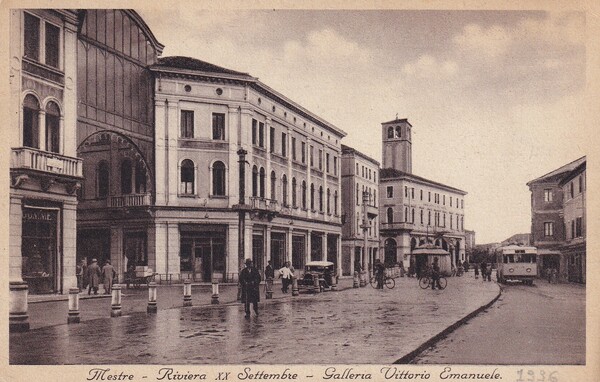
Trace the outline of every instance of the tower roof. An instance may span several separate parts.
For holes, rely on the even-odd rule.
[[[395,119],[387,122],[383,122],[382,125],[397,123],[402,123],[400,122],[406,123],[412,127],[412,126],[406,117],[402,119],[397,118]]]

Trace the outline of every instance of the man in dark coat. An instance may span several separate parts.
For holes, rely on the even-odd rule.
[[[87,273],[89,285],[88,291],[88,295],[90,295],[92,290],[96,296],[98,291],[100,280],[102,274],[101,270],[97,263],[97,261],[94,257],[91,264],[87,268]]]
[[[246,267],[241,272],[239,278],[242,293],[241,300],[245,305],[246,318],[250,317],[250,303],[252,303],[255,314],[258,315],[258,303],[260,300],[260,291],[259,287],[261,280],[260,272],[253,266],[251,258],[245,260]]]

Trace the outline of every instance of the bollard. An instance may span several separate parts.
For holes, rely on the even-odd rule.
[[[69,311],[68,312],[67,323],[69,324],[76,323],[80,323],[79,306],[79,288],[70,288],[68,298],[68,307]]]
[[[313,276],[313,283],[315,291],[315,293],[320,293],[321,291],[320,281],[319,277],[315,276]]]
[[[212,283],[212,291],[211,304],[219,304],[219,293],[218,282],[215,280],[213,280]]]
[[[272,299],[273,297],[273,280],[272,278],[268,278],[266,281],[266,299]]]
[[[184,296],[183,297],[183,306],[192,306],[192,292],[191,283],[189,279],[184,281],[184,285],[183,292]]]
[[[299,296],[299,292],[298,281],[296,276],[292,276],[292,296]]]
[[[157,313],[157,287],[155,282],[150,282],[148,285],[148,298],[147,313]]]
[[[337,276],[333,276],[332,279],[331,291],[337,291],[338,276],[337,278]]]
[[[360,274],[360,287],[365,287],[367,284],[367,274],[366,270],[362,270]]]
[[[354,272],[353,281],[353,288],[359,288],[359,275],[358,271],[356,271]]]
[[[111,303],[112,307],[111,312],[111,317],[119,317],[122,315],[121,308],[121,286],[119,285],[114,285],[112,289]]]

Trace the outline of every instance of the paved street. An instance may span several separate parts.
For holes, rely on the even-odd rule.
[[[505,286],[501,297],[495,304],[452,333],[445,339],[415,359],[413,363],[490,364],[585,364],[585,286],[570,284],[551,284],[539,279],[533,288],[517,284]]]
[[[239,304],[206,305],[189,308],[164,309],[173,301],[159,302],[159,313],[154,315],[124,310],[124,317],[91,319],[92,313],[83,312],[85,303],[110,305],[109,299],[85,300],[82,304],[82,315],[88,319],[80,324],[47,326],[24,333],[10,334],[10,363],[15,364],[133,364],[255,363],[270,364],[295,363],[391,363],[418,347],[433,336],[497,296],[499,289],[495,283],[483,283],[470,277],[449,278],[448,287],[443,291],[421,290],[415,278],[398,278],[395,290],[376,290],[370,287],[294,297],[288,296],[268,301],[263,300],[259,317],[244,318],[243,307]],[[65,302],[32,304],[31,314],[47,311],[46,317],[62,316],[62,323],[66,318]],[[109,315],[108,309],[104,308],[102,318]],[[159,289],[159,298],[165,294],[164,289]],[[233,295],[233,291],[224,291],[224,295]],[[351,285],[351,280],[344,280],[345,285]]]

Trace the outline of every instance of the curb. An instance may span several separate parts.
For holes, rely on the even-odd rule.
[[[502,287],[498,284],[499,289],[498,294],[491,301],[468,314],[429,339],[414,350],[398,359],[392,364],[409,364],[420,354],[427,349],[431,347],[469,320],[479,314],[479,313],[493,305],[500,297],[502,293]]]

